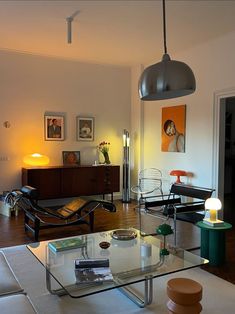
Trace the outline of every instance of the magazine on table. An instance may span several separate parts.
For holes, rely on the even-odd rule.
[[[113,281],[113,277],[109,265],[109,260],[107,259],[76,259],[75,262],[75,270],[76,282],[77,284],[90,283],[100,283],[104,282]]]

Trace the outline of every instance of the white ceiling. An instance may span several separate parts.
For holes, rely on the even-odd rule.
[[[131,1],[78,1],[63,0],[39,1],[35,0],[21,1],[8,1],[0,1],[0,49],[7,49],[60,57],[99,63],[126,64],[147,63],[153,60],[159,60],[163,54],[162,31],[162,4],[160,0],[152,1],[143,0]],[[183,1],[173,0],[166,0],[168,53],[173,57],[174,53],[186,49],[235,30],[235,1],[219,0],[215,1],[205,0],[187,0]],[[72,44],[66,43],[67,30],[66,17],[70,16],[79,9],[79,13],[72,24],[73,32]]]

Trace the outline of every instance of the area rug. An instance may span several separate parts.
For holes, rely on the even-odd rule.
[[[11,266],[22,286],[30,298],[39,314],[72,314],[76,313],[83,314],[113,314],[152,313],[167,314],[166,304],[167,300],[166,289],[166,283],[170,278],[179,277],[184,277],[193,279],[201,283],[203,287],[203,299],[201,303],[203,307],[203,314],[209,314],[234,313],[235,286],[232,284],[209,273],[199,268],[195,268],[190,270],[184,271],[154,279],[154,296],[153,303],[148,307],[141,309],[125,296],[117,289],[78,299],[73,299],[68,296],[59,297],[52,295],[47,291],[45,283],[45,269],[28,250],[25,245],[2,249],[4,252]],[[135,288],[141,290],[143,284],[138,284]]]

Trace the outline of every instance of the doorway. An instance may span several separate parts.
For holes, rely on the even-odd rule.
[[[235,97],[226,97],[225,100],[225,122],[224,131],[225,135],[224,152],[224,220],[231,223],[235,223],[235,209],[234,211],[235,205]]]
[[[217,197],[221,200],[223,207],[220,218],[226,221],[226,222],[235,223],[235,88],[225,91],[219,92],[215,94],[214,113],[214,125],[213,158],[213,167],[212,171],[213,177],[213,184],[216,190]]]

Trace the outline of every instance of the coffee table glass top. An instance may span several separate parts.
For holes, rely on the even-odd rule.
[[[49,241],[33,243],[26,246],[46,269],[47,275],[49,274],[52,279],[51,281],[55,288],[61,288],[72,297],[81,297],[111,289],[121,287],[146,280],[146,276],[158,277],[163,275],[188,269],[208,263],[208,260],[181,249],[175,248],[169,249],[170,254],[166,256],[160,256],[160,251],[162,247],[162,241],[155,237],[149,236],[141,237],[138,230],[134,229],[138,234],[136,238],[131,240],[116,240],[111,237],[111,231],[89,234],[75,237],[80,238],[87,244],[84,247],[55,253],[48,246]],[[75,259],[83,259],[86,258],[109,258],[111,271],[114,279],[112,282],[105,282],[97,284],[75,284],[76,280],[74,268],[74,263]],[[107,249],[101,249],[99,245],[103,241],[109,241],[111,246]]]

